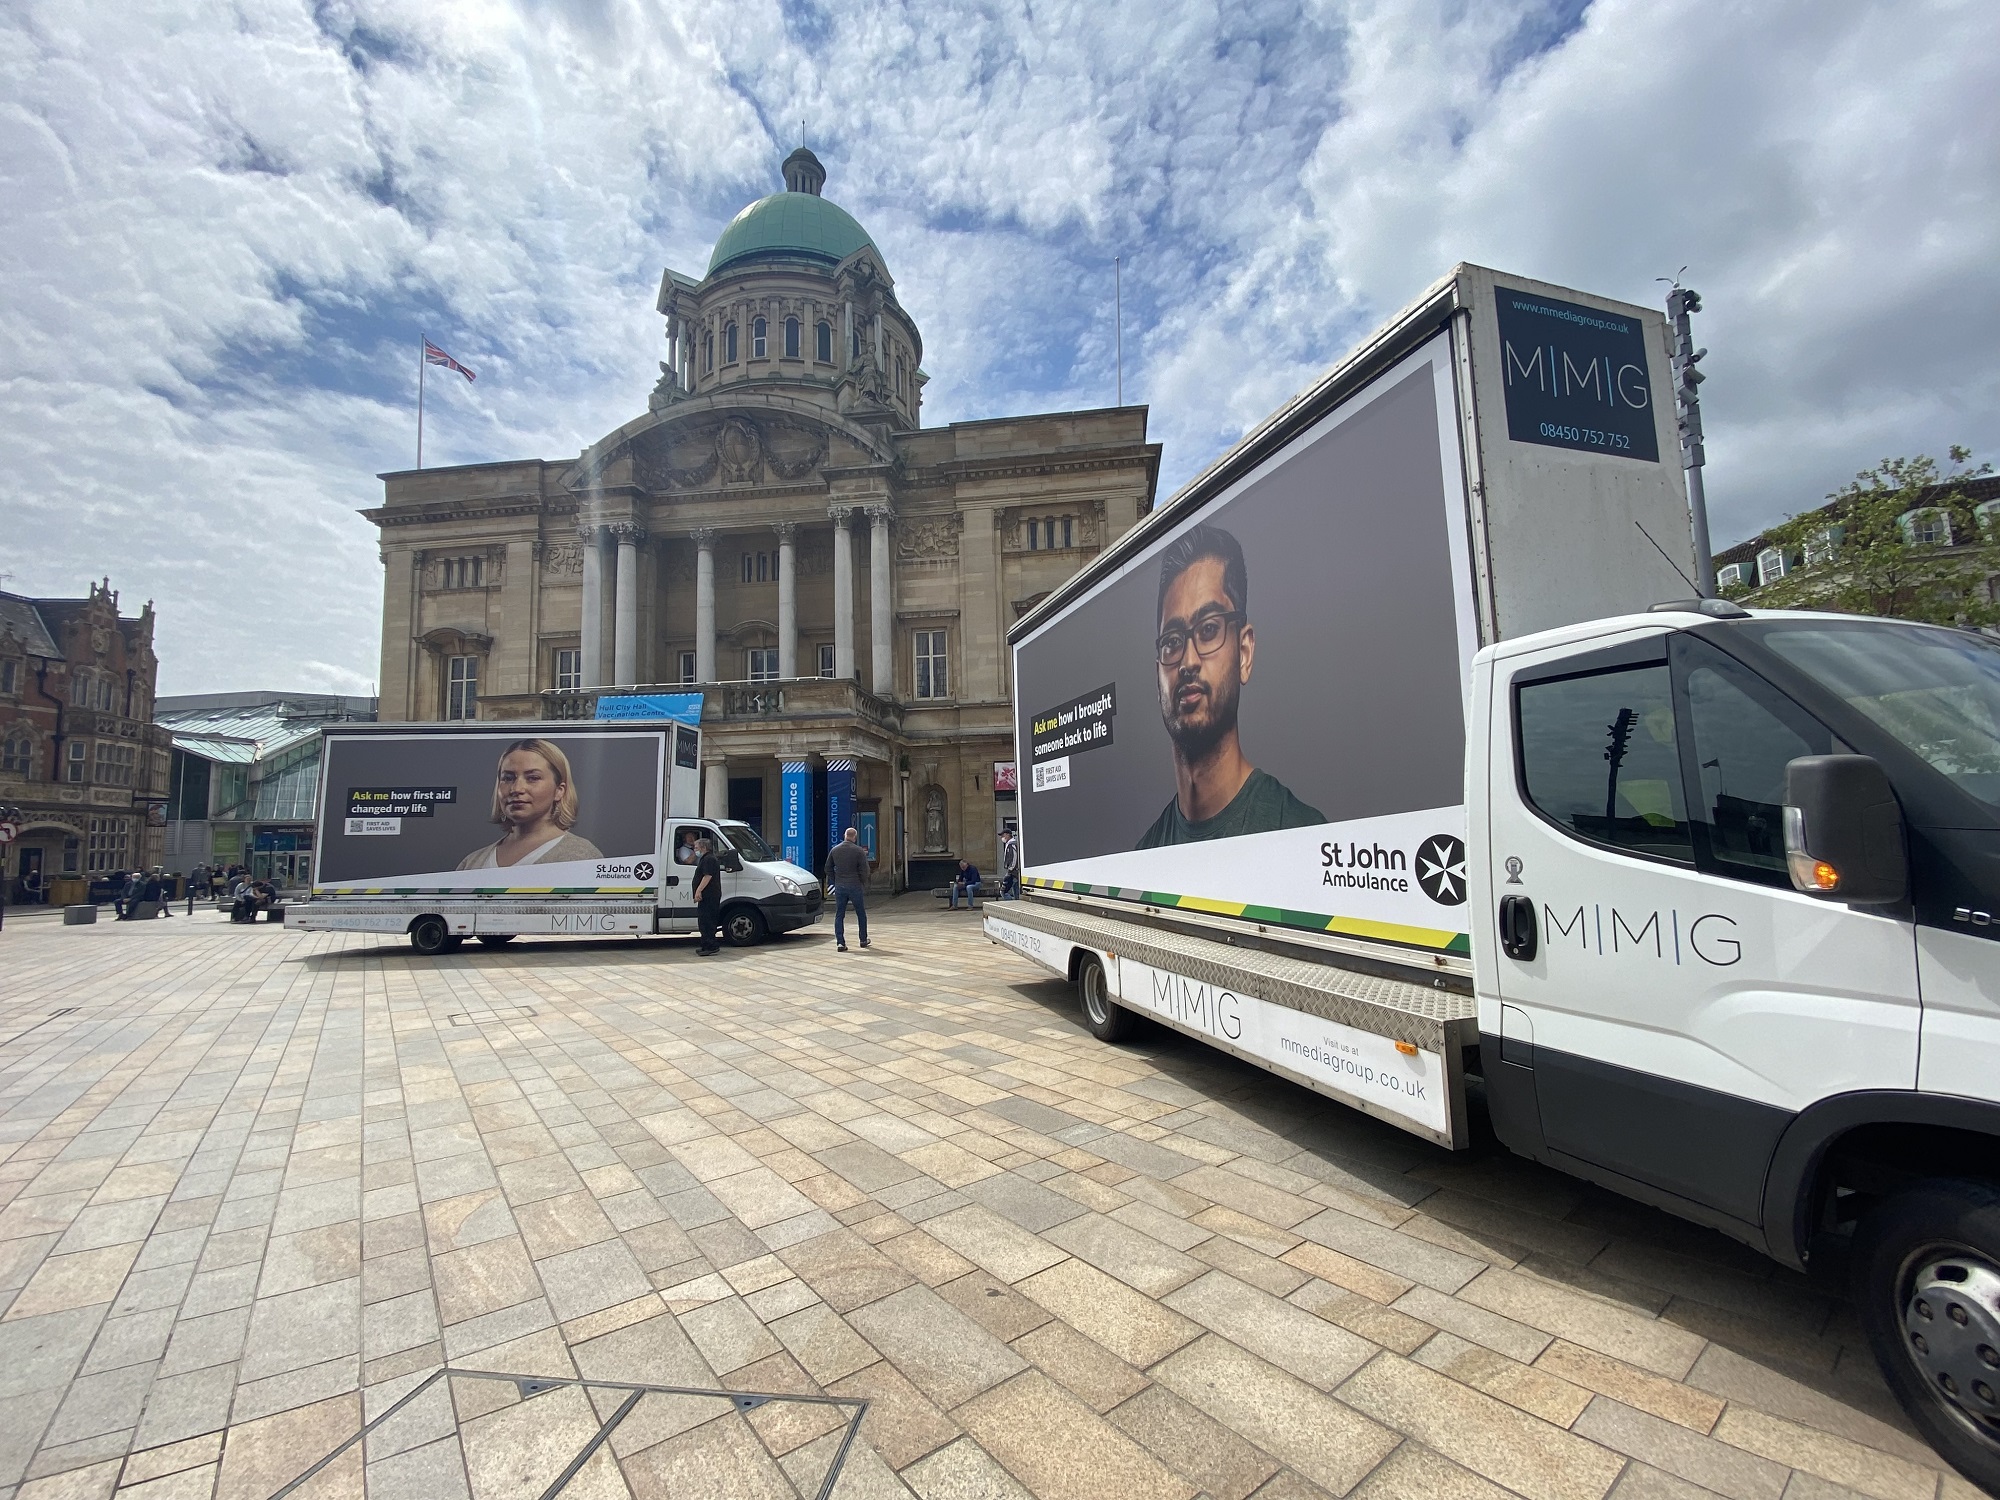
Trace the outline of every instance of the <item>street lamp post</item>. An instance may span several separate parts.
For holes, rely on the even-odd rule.
[[[1705,455],[1697,386],[1706,378],[1697,367],[1708,351],[1694,348],[1690,315],[1702,310],[1699,294],[1675,283],[1667,299],[1667,312],[1672,325],[1672,361],[1678,410],[1682,463],[1686,473],[1699,593],[1702,598],[1716,598],[1715,574],[1705,499],[1704,477]]]

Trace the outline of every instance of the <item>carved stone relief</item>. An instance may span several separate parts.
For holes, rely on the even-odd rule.
[[[898,551],[904,559],[929,559],[956,556],[959,552],[959,540],[963,527],[963,516],[955,512],[949,515],[903,519],[898,528]]]
[[[719,481],[728,486],[803,479],[824,461],[828,451],[827,436],[821,427],[776,418],[756,420],[738,414],[720,420],[681,426],[641,438],[632,452],[636,482],[653,491],[700,489]]]
[[[940,785],[932,784],[924,789],[923,853],[943,853],[948,851],[946,805],[946,793]]]
[[[583,568],[583,549],[579,542],[558,542],[547,546],[542,557],[542,571],[545,578],[554,581],[560,581],[580,576]]]

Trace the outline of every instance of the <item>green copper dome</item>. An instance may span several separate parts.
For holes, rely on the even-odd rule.
[[[787,191],[766,197],[746,207],[725,229],[714,247],[708,269],[709,276],[736,260],[763,254],[808,254],[837,263],[864,246],[873,246],[869,236],[853,217],[815,192]]]

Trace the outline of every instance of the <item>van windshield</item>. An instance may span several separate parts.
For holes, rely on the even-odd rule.
[[[735,822],[726,822],[718,825],[726,839],[749,861],[755,863],[781,862],[782,856],[765,843],[759,834],[747,824]]]
[[[1796,669],[1805,672],[1987,806],[2000,810],[2000,646],[1967,631],[1872,621],[1773,623],[1757,631],[1759,641]]]

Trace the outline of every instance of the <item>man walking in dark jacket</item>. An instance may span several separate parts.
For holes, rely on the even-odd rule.
[[[857,917],[859,945],[864,949],[869,947],[865,898],[865,888],[869,863],[866,849],[858,843],[857,829],[850,827],[845,830],[842,841],[828,853],[823,880],[835,893],[835,928],[837,951],[848,951],[844,933],[844,920],[847,908],[852,904]]]
[[[720,951],[722,867],[709,839],[701,838],[695,843],[699,858],[694,868],[694,885],[700,941],[697,951],[698,955],[712,955]]]

